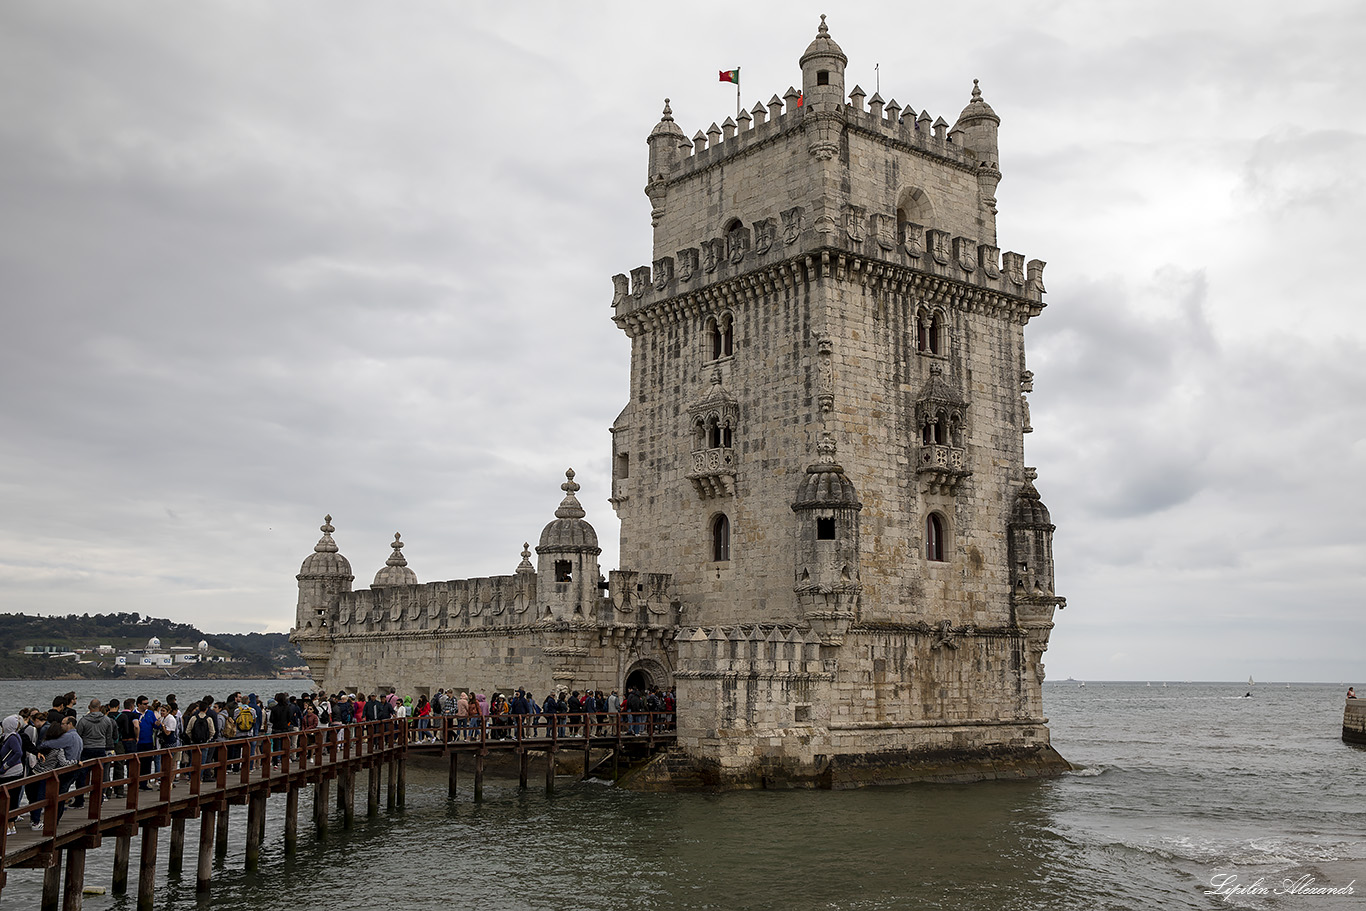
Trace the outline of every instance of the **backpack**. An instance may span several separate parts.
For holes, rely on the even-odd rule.
[[[119,738],[122,740],[135,740],[137,735],[134,729],[134,713],[129,710],[123,710],[116,717],[116,722]]]
[[[211,742],[214,737],[214,726],[206,714],[202,711],[195,714],[190,722],[188,733],[189,741],[194,744],[201,744]]]
[[[7,773],[23,763],[23,752],[22,743],[20,739],[22,735],[16,733],[7,737],[0,751],[0,774]]]
[[[239,704],[234,717],[234,724],[237,731],[244,733],[250,732],[254,728],[255,717],[249,705],[243,704]]]

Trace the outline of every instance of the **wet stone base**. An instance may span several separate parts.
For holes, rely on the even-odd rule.
[[[1072,769],[1071,765],[1049,745],[1025,747],[1006,747],[975,750],[895,750],[817,758],[815,765],[761,759],[745,769],[724,768],[719,764],[691,756],[676,747],[622,776],[618,786],[640,791],[663,792],[793,788],[840,789],[919,782],[963,782],[1054,777]]]

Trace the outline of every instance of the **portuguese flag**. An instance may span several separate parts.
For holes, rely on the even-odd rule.
[[[740,79],[740,69],[736,68],[731,70],[719,71],[719,81],[739,85]]]

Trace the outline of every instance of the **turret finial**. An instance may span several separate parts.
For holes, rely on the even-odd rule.
[[[323,534],[313,550],[317,553],[338,553],[339,549],[331,536],[335,529],[331,523],[332,517],[327,515],[322,526],[319,527]]]
[[[821,23],[818,29],[818,34],[825,36],[828,36],[828,29],[825,21],[826,19],[826,15],[821,13],[820,17]]]
[[[670,99],[666,97],[664,100],[664,106],[661,118],[662,121],[667,121],[672,122],[673,118],[672,117],[670,105]]]
[[[982,93],[979,86],[979,80],[975,78],[973,80],[973,88],[971,95],[973,101],[982,101]]]
[[[386,563],[387,566],[407,566],[407,562],[401,551],[404,545],[401,539],[401,535],[396,531],[392,545],[393,551]]]
[[[819,462],[832,465],[835,461],[836,449],[837,451],[836,442],[833,435],[827,431],[821,433],[817,443],[817,447]]]
[[[571,467],[565,472],[567,481],[560,485],[562,489],[566,494],[562,502],[555,512],[556,518],[584,518],[586,513],[575,496],[575,492],[581,489],[579,484],[574,481],[575,473]]]

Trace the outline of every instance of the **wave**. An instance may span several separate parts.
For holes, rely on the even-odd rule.
[[[1110,770],[1106,767],[1096,766],[1086,767],[1075,768],[1064,774],[1075,777],[1097,777]]]
[[[1132,845],[1139,850],[1170,858],[1212,865],[1271,867],[1281,869],[1295,868],[1304,864],[1366,859],[1366,843],[1358,840],[1288,836],[1257,837],[1233,841],[1191,836],[1164,836],[1146,844]]]

